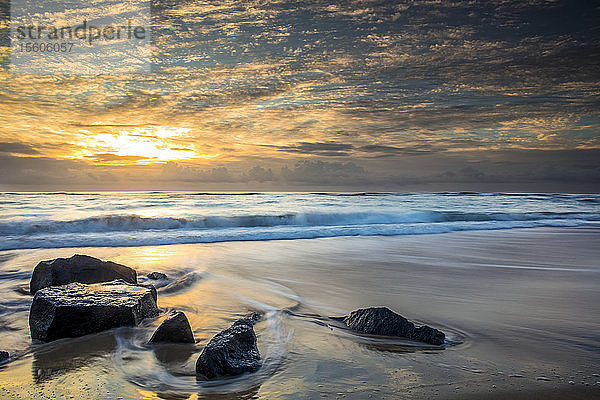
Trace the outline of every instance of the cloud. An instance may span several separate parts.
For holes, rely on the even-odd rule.
[[[370,144],[358,146],[353,144],[328,141],[326,142],[302,142],[286,145],[260,145],[264,147],[274,148],[281,152],[297,153],[299,154],[332,157],[343,157],[353,155],[363,155],[381,157],[396,155],[412,155],[425,154],[445,150],[441,145],[435,146],[429,143],[408,143],[403,146],[399,146],[376,144]]]
[[[343,143],[339,143],[331,141],[325,142],[300,142],[289,145],[282,145],[278,146],[274,145],[264,145],[262,146],[276,148],[278,151],[303,154],[308,155],[333,156],[345,156],[349,155],[349,151],[355,147],[351,144]]]
[[[348,159],[343,162],[331,162],[320,159],[299,159],[293,164],[259,164],[250,161],[227,166],[201,167],[173,162],[145,165],[99,164],[84,160],[61,160],[42,157],[0,155],[0,185],[3,190],[142,190],[178,189],[201,190],[304,190],[335,190],[358,191],[368,190],[399,191],[511,191],[596,192],[600,181],[600,149],[584,150],[521,150],[446,152],[419,155],[415,157],[370,158],[360,161]]]
[[[245,176],[248,181],[264,182],[271,181],[276,181],[277,179],[271,169],[271,168],[266,169],[261,166],[257,165],[252,167]]]
[[[270,182],[278,180],[271,168],[265,168],[259,165],[256,165],[246,171],[231,171],[229,168],[222,166],[205,169],[189,166],[182,165],[176,162],[170,161],[163,165],[160,175],[162,180],[168,180],[178,182],[196,182],[219,183],[234,183],[257,182]]]
[[[119,178],[114,174],[110,172],[96,173],[95,173],[90,172],[86,175],[94,181],[100,183],[105,184],[109,184],[120,181],[119,180]]]
[[[226,183],[239,181],[239,178],[232,174],[227,167],[221,166],[208,169],[202,169],[195,167],[182,165],[176,162],[171,161],[164,164],[162,168],[161,175],[161,180],[173,180],[183,182],[215,182]]]
[[[134,156],[123,156],[110,153],[97,153],[92,155],[86,156],[88,158],[93,160],[97,162],[123,162],[121,163],[139,161],[152,159],[156,157]]]
[[[27,144],[23,143],[15,142],[0,142],[0,153],[24,154],[39,154],[39,151],[35,149],[31,146]]]
[[[428,143],[423,143],[421,144],[413,144],[404,146],[378,145],[379,144],[361,146],[357,150],[364,153],[373,154],[377,156],[407,155],[417,155],[434,153],[435,152],[445,150],[445,148],[440,146],[435,146]]]
[[[349,1],[336,4],[282,0],[274,2],[158,2],[155,12],[155,61],[153,74],[96,76],[18,75],[0,69],[4,84],[0,89],[0,155],[39,156],[2,158],[0,183],[53,184],[94,182],[100,188],[113,174],[126,189],[147,183],[185,189],[191,185],[285,185],[321,185],[390,187],[499,184],[544,187],[591,187],[597,178],[597,163],[579,150],[600,148],[600,83],[598,12],[590,2],[532,0],[528,1]],[[166,132],[181,132],[166,139]],[[165,159],[178,162],[164,165]]]
[[[53,184],[78,181],[81,177],[81,171],[87,168],[85,164],[80,162],[68,160],[60,160],[44,157],[14,156],[6,155],[0,155],[0,184],[25,185],[36,185]]]
[[[286,166],[282,167],[281,172],[284,179],[289,182],[300,183],[309,183],[321,185],[355,185],[365,181],[366,172],[364,168],[352,162],[347,163],[305,160],[296,163],[294,167],[290,169]]]
[[[487,152],[483,154],[476,152],[459,157],[448,158],[440,162],[446,169],[442,171],[438,166],[438,171],[414,176],[410,183],[442,185],[447,184],[459,184],[477,187],[492,185],[502,185],[506,187],[515,187],[523,191],[539,190],[544,187],[559,191],[569,191],[579,187],[576,191],[595,191],[594,187],[600,183],[600,150],[595,150],[548,151],[527,150],[514,150]]]

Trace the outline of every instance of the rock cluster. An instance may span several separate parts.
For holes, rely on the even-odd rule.
[[[77,337],[122,326],[136,326],[144,319],[158,317],[157,291],[154,285],[138,285],[136,271],[126,266],[83,255],[75,255],[70,258],[60,258],[40,262],[35,268],[30,284],[30,291],[34,296],[29,315],[30,337],[43,341],[50,341],[62,338]],[[205,347],[196,362],[196,375],[199,380],[219,379],[257,371],[261,366],[261,358],[258,348],[254,326],[262,316],[254,312],[236,321],[228,328],[215,335]],[[445,340],[443,332],[425,325],[417,327],[405,318],[385,307],[377,307],[356,310],[344,317],[332,317],[352,330],[366,334],[399,337],[435,345],[443,345]],[[188,319],[183,312],[173,312],[160,325],[149,340],[149,344],[195,343],[193,332]],[[164,284],[161,293],[173,293],[193,285],[201,276],[193,271],[169,283],[164,273],[152,272],[146,277]],[[10,358],[6,351],[0,351],[0,363]]]
[[[122,326],[136,326],[144,319],[158,316],[157,291],[153,285],[138,285],[136,271],[126,266],[82,255],[75,255],[70,258],[60,258],[41,262],[35,267],[30,284],[30,291],[34,296],[29,315],[30,334],[33,339],[48,341],[71,337],[77,337]],[[233,323],[231,327],[221,332],[211,339],[198,359],[196,368],[199,379],[211,379],[233,376],[258,370],[261,365],[260,355],[256,344],[257,340],[253,326],[261,317],[257,314],[251,314]],[[175,312],[163,321],[149,340],[149,344],[170,343],[195,343],[192,329],[184,312]],[[191,272],[166,285],[161,291],[167,293],[176,292],[191,286],[201,277],[198,273]],[[167,275],[157,272],[152,272],[146,276],[153,280],[167,280]],[[8,358],[8,353],[0,351],[0,362]]]

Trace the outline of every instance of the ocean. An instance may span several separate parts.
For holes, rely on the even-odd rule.
[[[97,399],[301,399],[337,398],[352,399],[529,399],[598,398],[600,393],[600,306],[600,195],[549,194],[411,193],[260,193],[106,192],[98,193],[7,193],[1,194],[0,251],[0,349],[10,352],[10,361],[0,365],[0,399],[92,398]],[[146,275],[161,271],[172,281],[182,278],[186,283],[171,291],[158,287],[159,318],[146,319],[138,326],[113,329],[86,336],[43,343],[31,340],[28,320],[32,297],[28,291],[33,269],[41,261],[84,254],[134,267],[139,284],[158,284]],[[263,365],[257,372],[208,382],[196,381],[195,362],[210,339],[250,311],[264,315],[254,328]],[[332,324],[331,319],[361,308],[386,306],[418,324],[426,324],[446,333],[445,348],[433,348],[396,338],[364,336]],[[191,324],[195,345],[151,346],[146,343],[167,313],[175,310],[184,312]]]
[[[438,193],[209,193],[187,192],[121,192],[61,193],[4,193],[0,195],[0,250],[93,246],[98,247],[161,245],[171,244],[303,239],[348,236],[383,236],[429,234],[463,231],[547,227],[571,227],[600,224],[600,195],[584,194]]]

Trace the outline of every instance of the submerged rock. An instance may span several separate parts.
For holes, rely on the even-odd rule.
[[[187,318],[183,312],[176,312],[171,316],[164,320],[156,330],[148,343],[195,343],[193,333],[191,327]]]
[[[147,277],[150,279],[155,280],[163,280],[167,279],[167,275],[163,273],[157,272],[152,272],[148,274],[147,273]]]
[[[351,312],[348,316],[334,319],[342,321],[347,326],[351,329],[365,334],[386,336],[401,337],[429,344],[438,345],[444,345],[445,334],[438,330],[425,325],[417,328],[414,324],[405,318],[386,307],[371,307],[373,308],[361,309]]]
[[[120,279],[133,284],[137,284],[137,278],[136,271],[126,266],[109,261],[105,262],[99,259],[89,256],[77,254],[69,258],[59,258],[40,262],[35,268],[30,283],[30,293],[34,294],[40,289],[51,286],[58,286],[76,282],[88,284],[94,283],[105,282]]]
[[[9,353],[5,351],[0,351],[0,363],[5,361],[8,360],[9,356]]]
[[[201,275],[195,272],[190,272],[168,284],[159,290],[163,293],[172,293],[180,291],[188,288],[195,284],[201,277]]]
[[[196,372],[198,379],[204,380],[230,376],[234,376],[249,372],[253,372],[259,369],[261,365],[260,355],[256,343],[257,339],[253,327],[256,320],[248,318],[244,318],[234,322],[231,327],[219,333],[212,338],[202,352],[197,361],[196,366]]]
[[[29,315],[29,324],[32,339],[47,341],[68,337],[78,337],[84,335],[122,326],[133,326],[139,324],[141,320],[158,315],[156,290],[151,286],[133,285],[121,280],[95,284],[72,283],[67,285],[45,288],[38,291],[34,296]]]

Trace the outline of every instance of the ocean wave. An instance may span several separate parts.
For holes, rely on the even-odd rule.
[[[143,191],[121,192],[60,192],[0,192],[0,196],[34,197],[77,196],[85,196],[101,198],[108,196],[121,196],[125,198],[138,198],[147,196],[150,198],[158,196],[162,196],[192,199],[198,197],[216,197],[229,198],[276,195],[281,196],[291,195],[302,198],[312,196],[337,198],[354,197],[362,198],[375,197],[401,198],[408,197],[455,197],[468,199],[481,198],[499,198],[503,197],[532,200],[542,200],[573,201],[594,204],[600,204],[600,195],[596,194],[546,193],[492,192],[459,191],[455,192],[388,192],[384,191],[364,192],[302,192],[290,193],[268,192],[217,192],[169,191]]]
[[[288,226],[257,227],[252,229],[236,227],[232,228],[197,230],[152,230],[136,232],[116,232],[60,233],[4,237],[0,243],[0,250],[10,250],[36,248],[97,247],[116,247],[225,242],[238,241],[257,241],[307,239],[349,236],[383,236],[437,234],[461,231],[490,230],[545,227],[573,227],[590,225],[598,226],[600,222],[578,219],[547,219],[543,220],[515,221],[476,221],[390,224],[379,224],[348,226],[314,226],[310,227]]]
[[[321,212],[307,213],[291,213],[275,215],[206,216],[191,218],[159,217],[155,218],[132,215],[110,215],[67,221],[23,222],[24,234],[34,234],[40,232],[90,232],[195,229],[272,227],[288,225],[297,226],[319,226],[420,223],[484,221],[529,221],[555,219],[570,219],[600,221],[600,215],[593,213],[560,213],[550,212],[528,213],[485,213],[444,211],[419,211],[402,213],[368,212],[328,213]],[[0,233],[15,232],[15,226],[11,226],[6,232],[0,224]]]
[[[382,192],[358,192],[354,193],[330,192],[311,192],[310,195],[328,196],[345,197],[368,196],[380,196],[401,195],[405,195],[404,193]]]
[[[600,215],[596,213],[555,212],[513,213],[495,212],[491,213],[444,211],[416,211],[412,212],[339,212],[329,213],[325,212],[289,213],[274,215],[251,215],[180,217],[146,217],[135,215],[107,215],[71,220],[32,220],[4,222],[0,223],[0,235],[32,235],[46,233],[71,233],[120,232],[193,229],[246,228],[288,226],[306,227],[380,225],[416,223],[465,222],[510,221],[571,220],[600,221]]]
[[[67,199],[68,192],[29,193],[17,196],[0,193],[0,250],[84,246],[127,246],[255,240],[300,239],[343,236],[408,235],[451,232],[461,230],[480,230],[525,228],[545,226],[576,226],[600,223],[600,196],[592,194],[537,194],[454,192],[437,193],[335,192],[301,193],[215,192],[134,192],[82,193]]]

